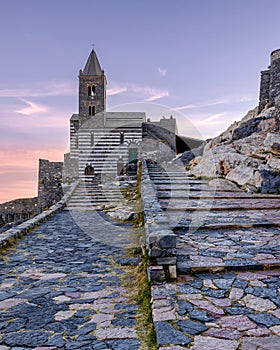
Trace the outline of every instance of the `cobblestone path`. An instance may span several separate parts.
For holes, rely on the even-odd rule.
[[[0,260],[0,350],[20,350],[35,349],[40,350],[69,349],[100,349],[133,350],[141,348],[136,331],[136,321],[137,307],[128,297],[128,290],[121,285],[121,278],[124,273],[124,268],[114,262],[125,264],[138,262],[133,258],[125,259],[125,247],[131,246],[133,232],[131,228],[114,226],[114,238],[110,224],[100,218],[97,212],[85,213],[74,213],[75,222],[69,212],[63,211],[53,217],[36,230],[17,242],[13,247],[2,252]],[[85,224],[77,226],[76,222]],[[94,236],[97,229],[99,234]]]
[[[280,196],[251,194],[242,192],[229,192],[213,188],[204,181],[189,177],[179,169],[165,165],[165,172],[155,166],[150,166],[150,175],[158,192],[158,197],[161,205],[165,210],[171,226],[178,235],[177,244],[177,268],[179,275],[178,281],[173,283],[157,283],[152,285],[153,309],[153,318],[160,350],[178,350],[182,349],[201,350],[280,350],[280,232],[279,228],[280,216]]]

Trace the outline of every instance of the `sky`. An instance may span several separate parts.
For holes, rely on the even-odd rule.
[[[280,48],[280,0],[134,0],[24,0],[0,0],[0,37],[1,41],[0,74],[0,203],[17,198],[37,196],[38,158],[61,162],[69,147],[69,117],[78,110],[78,73],[84,66],[93,45],[107,77],[107,109],[113,109],[118,105],[145,106],[163,106],[166,117],[176,114],[180,133],[189,136],[199,136],[205,139],[216,136],[258,104],[260,76],[260,71],[268,68],[271,51]],[[148,109],[148,116],[155,120],[161,116],[153,113],[154,108]]]

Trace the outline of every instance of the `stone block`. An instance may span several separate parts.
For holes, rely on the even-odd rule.
[[[162,258],[157,258],[157,264],[160,265],[176,265],[176,257],[160,257]]]
[[[153,258],[157,258],[163,255],[163,253],[162,249],[156,247],[152,247],[154,248],[148,249],[148,253],[149,257]]]
[[[165,274],[164,270],[162,266],[149,266],[148,269],[148,277],[150,281],[163,282],[165,281]]]
[[[164,230],[160,232],[160,237],[159,246],[162,248],[175,248],[176,246],[176,235],[170,230]]]
[[[171,265],[168,267],[169,273],[169,275],[171,279],[177,279],[177,270],[176,265]]]

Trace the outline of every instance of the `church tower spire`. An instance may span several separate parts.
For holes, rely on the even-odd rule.
[[[102,69],[94,49],[92,49],[85,66],[83,70],[80,70],[79,75],[79,113],[80,125],[98,113],[106,110],[106,77]]]

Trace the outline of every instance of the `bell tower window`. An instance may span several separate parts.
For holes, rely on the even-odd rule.
[[[95,114],[95,106],[89,106],[89,116],[94,116]]]
[[[96,88],[95,85],[89,85],[88,88],[88,96],[94,97],[96,92]]]

